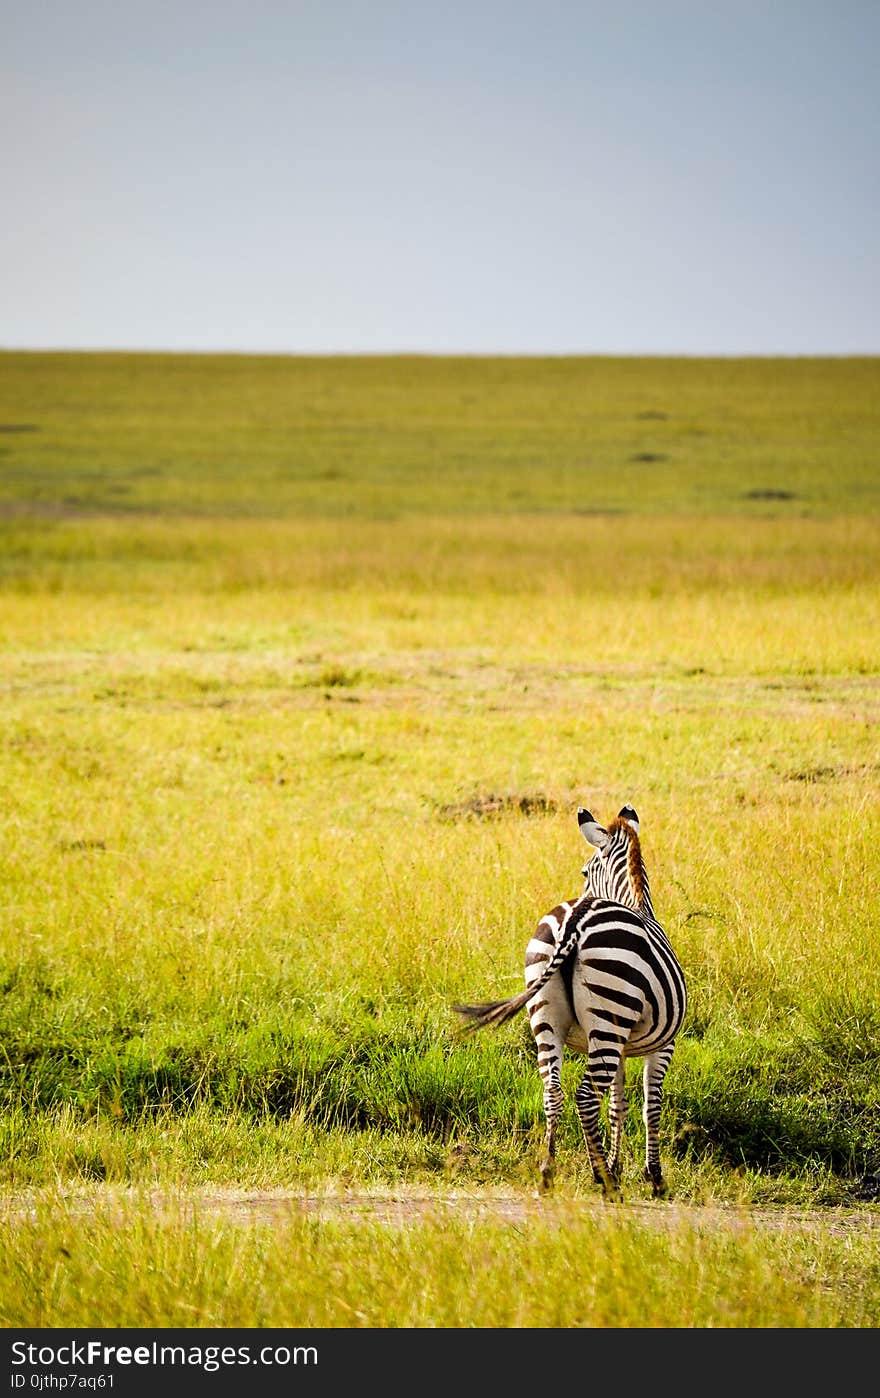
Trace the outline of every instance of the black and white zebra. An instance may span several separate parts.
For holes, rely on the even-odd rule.
[[[660,1163],[658,1134],[663,1084],[687,1004],[684,975],[665,933],[654,914],[639,838],[639,822],[635,809],[626,804],[606,828],[582,807],[577,811],[580,830],[595,852],[583,868],[584,888],[580,897],[561,903],[540,919],[526,950],[526,990],[509,999],[485,1004],[455,1006],[469,1029],[502,1025],[526,1006],[536,1044],[546,1123],[545,1152],[540,1168],[542,1189],[550,1189],[554,1172],[556,1132],[563,1105],[561,1074],[564,1045],[587,1056],[587,1068],[574,1096],[594,1176],[608,1198],[620,1199],[621,1146],[626,1112],[625,1063],[629,1057],[643,1057],[643,1118],[645,1129],[645,1175],[656,1197],[667,1192]],[[609,1092],[610,1151],[606,1154],[599,1128],[600,1104]]]

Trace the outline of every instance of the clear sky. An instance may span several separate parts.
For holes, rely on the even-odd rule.
[[[876,0],[567,0],[432,0],[211,0],[0,0],[0,346],[308,353],[880,354],[880,3]]]

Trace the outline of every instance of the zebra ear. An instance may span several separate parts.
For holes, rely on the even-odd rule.
[[[608,839],[608,832],[604,827],[594,820],[590,812],[583,808],[578,808],[578,821],[581,832],[587,842],[597,848],[603,848]]]
[[[625,820],[634,830],[637,836],[639,833],[639,820],[636,812],[631,805],[627,804],[621,808],[617,819]]]

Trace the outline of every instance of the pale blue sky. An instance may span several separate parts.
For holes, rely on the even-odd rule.
[[[657,0],[401,3],[390,0],[213,0],[0,0],[0,347],[310,352],[773,354],[880,353],[880,4],[875,0]]]

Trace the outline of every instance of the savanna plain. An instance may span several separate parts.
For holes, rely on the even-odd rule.
[[[0,1317],[3,1327],[875,1327],[880,1321],[880,360],[316,358],[4,353],[0,358]],[[687,975],[690,1008],[666,1079],[660,1147],[671,1198],[653,1201],[641,1179],[640,1079],[633,1063],[621,1205],[602,1202],[586,1160],[572,1099],[582,1066],[570,1059],[554,1193],[536,1195],[544,1113],[527,1020],[463,1039],[451,1006],[518,992],[526,943],[540,915],[581,890],[580,804],[604,820],[634,804],[655,905]]]

